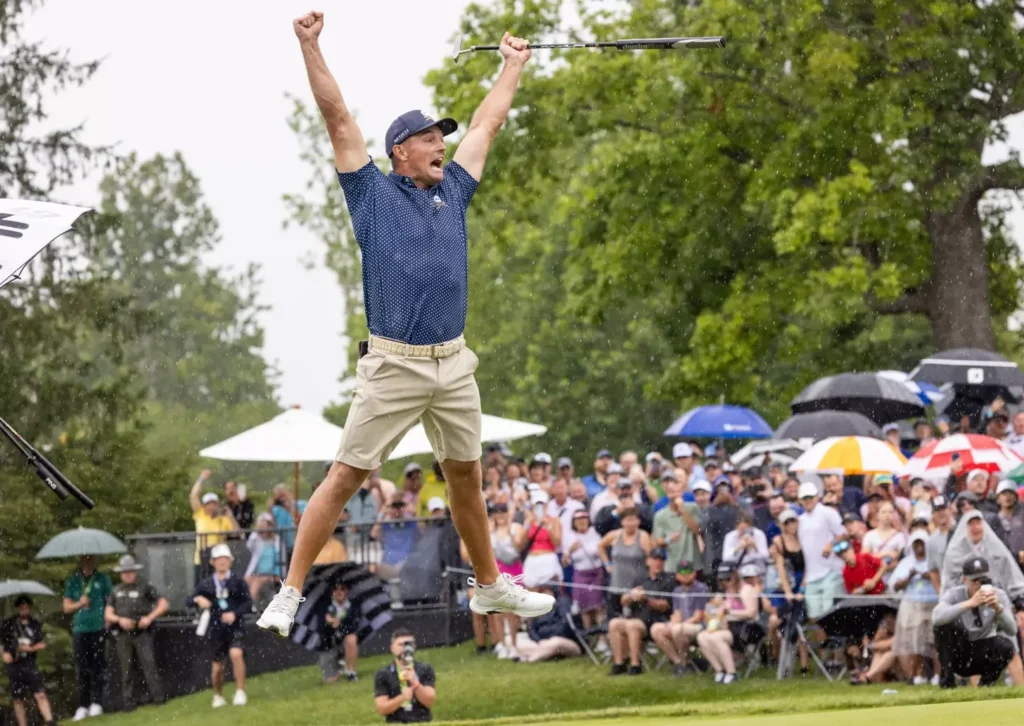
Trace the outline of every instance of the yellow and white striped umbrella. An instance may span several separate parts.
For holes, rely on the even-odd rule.
[[[857,436],[831,437],[819,442],[802,455],[791,465],[790,470],[798,472],[841,472],[848,475],[891,473],[901,470],[906,464],[906,458],[887,442],[873,438]]]

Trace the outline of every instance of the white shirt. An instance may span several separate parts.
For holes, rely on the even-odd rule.
[[[844,565],[838,557],[822,555],[827,544],[846,534],[839,513],[833,509],[818,503],[813,510],[800,515],[798,521],[798,534],[805,561],[805,573],[804,582],[815,582],[824,578],[834,572],[839,573]]]
[[[568,535],[564,534],[562,540],[565,551],[569,550],[575,542],[579,541],[582,545],[572,553],[571,560],[575,570],[592,570],[602,566],[598,550],[598,545],[602,538],[591,526],[586,532],[581,534],[569,529]]]
[[[1019,455],[1024,456],[1024,434],[1018,434],[1014,432],[1011,432],[1004,441],[1007,445]]]
[[[606,489],[595,495],[591,503],[590,510],[591,522],[596,521],[597,514],[600,510],[608,506],[618,504],[618,494]],[[634,502],[639,505],[642,501],[641,496],[639,492],[635,492],[633,495]]]
[[[572,517],[575,512],[586,508],[582,503],[567,497],[565,502],[560,505],[553,499],[549,500],[546,510],[546,515],[550,517],[555,517],[559,518],[562,532],[562,538],[563,546],[558,548],[558,551],[563,551],[566,534],[572,529]]]
[[[767,539],[763,531],[755,527],[751,527],[746,531],[754,538],[755,549],[746,553],[743,557],[743,564],[755,563],[760,564],[768,563],[769,555]],[[740,540],[740,536],[738,530],[731,530],[724,539],[722,561],[733,562],[738,561],[740,556],[737,552]]]
[[[898,559],[902,557],[909,541],[908,536],[901,531],[896,531],[890,535],[888,535],[884,538],[876,528],[866,533],[862,541],[862,551],[873,555],[880,556],[884,552],[895,552]]]

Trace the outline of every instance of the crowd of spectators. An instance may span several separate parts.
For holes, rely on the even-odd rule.
[[[1018,633],[1024,626],[1024,514],[1017,485],[997,473],[963,469],[955,460],[949,477],[938,480],[900,478],[896,472],[864,476],[795,476],[768,458],[764,466],[738,470],[712,448],[681,441],[673,447],[670,460],[654,450],[640,459],[635,452],[599,451],[586,475],[578,477],[573,461],[538,452],[529,461],[515,458],[502,446],[489,447],[485,456],[484,493],[490,515],[493,543],[502,573],[523,577],[525,586],[556,592],[578,626],[568,631],[561,611],[540,627],[501,616],[475,617],[478,653],[494,652],[498,658],[528,661],[578,653],[587,633],[596,634],[595,650],[611,657],[611,675],[642,673],[645,653],[656,648],[678,676],[709,665],[718,683],[729,684],[737,678],[737,663],[759,647],[769,659],[778,658],[788,621],[797,618],[809,636],[797,644],[801,672],[808,672],[808,649],[819,650],[835,668],[849,668],[853,684],[898,679],[914,684],[953,685],[952,668],[966,666],[937,645],[937,634],[956,617],[940,623],[933,613],[943,597],[955,590],[965,603],[976,595],[963,569],[979,558],[985,565],[984,583],[1005,595],[1009,612],[999,610],[1000,596],[992,595],[980,605],[986,628],[957,629],[956,641],[973,642],[979,634],[1004,638],[1012,647],[1000,668],[1014,684],[1024,684]],[[840,603],[853,608],[859,598],[866,604],[884,601],[885,607],[874,609],[869,631],[838,646],[817,623]],[[984,418],[984,428],[1024,455],[1024,413],[1017,415],[1010,430],[1006,413],[995,409]],[[897,441],[907,454],[936,438],[932,425],[922,420],[915,428],[919,441]],[[986,672],[966,670],[991,683],[991,663]],[[898,427],[886,427],[884,434],[896,444]]]

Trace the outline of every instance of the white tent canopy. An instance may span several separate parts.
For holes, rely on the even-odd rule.
[[[506,442],[539,435],[546,433],[546,426],[483,414],[481,424],[481,441],[486,442]],[[395,459],[422,454],[432,453],[432,449],[422,424],[417,424],[403,438],[392,453],[390,458]]]
[[[297,408],[292,408],[264,423],[200,451],[201,456],[222,460],[262,462],[282,462],[329,461],[334,459],[341,440],[342,430],[319,415]],[[482,442],[505,442],[543,434],[548,430],[545,426],[484,414],[482,418]],[[417,424],[404,437],[391,455],[392,459],[430,453],[432,449],[422,424]]]
[[[341,440],[342,428],[331,423],[319,415],[299,408],[292,408],[264,423],[200,451],[201,456],[223,460],[261,462],[289,462],[329,461],[334,458]]]

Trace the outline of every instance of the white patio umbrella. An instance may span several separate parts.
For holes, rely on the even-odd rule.
[[[283,412],[271,420],[200,451],[200,456],[229,461],[277,462],[295,463],[295,500],[298,501],[301,462],[315,461],[324,462],[333,460],[341,440],[342,428],[331,423],[319,415],[296,407]]]
[[[548,428],[542,425],[483,414],[481,424],[481,441],[486,442],[505,442],[545,434]],[[423,424],[416,424],[399,443],[391,454],[390,459],[396,459],[433,452],[426,434]]]

